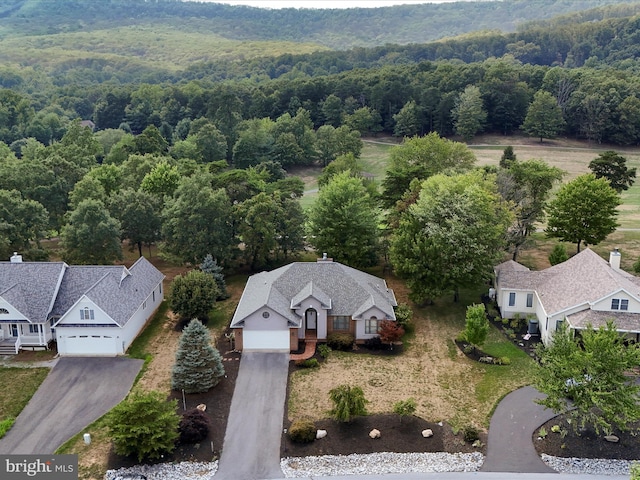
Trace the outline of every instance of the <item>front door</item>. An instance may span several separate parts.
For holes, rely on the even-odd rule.
[[[11,336],[16,338],[19,336],[18,333],[18,325],[16,324],[11,324],[10,326],[11,332]]]
[[[317,311],[314,309],[308,309],[305,314],[306,318],[306,330],[316,330],[317,328]]]

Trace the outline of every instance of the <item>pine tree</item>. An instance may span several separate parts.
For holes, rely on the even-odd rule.
[[[226,290],[226,284],[223,273],[223,267],[217,264],[217,260],[213,258],[211,254],[207,254],[203,261],[200,265],[200,270],[203,272],[213,276],[214,279],[218,288],[218,295],[215,300],[223,300],[229,298],[229,295]]]
[[[199,320],[194,319],[184,329],[180,339],[175,362],[172,372],[172,389],[177,390],[183,389],[186,393],[198,393],[205,392],[219,383],[220,379],[225,373],[221,355],[210,343],[209,331]]]

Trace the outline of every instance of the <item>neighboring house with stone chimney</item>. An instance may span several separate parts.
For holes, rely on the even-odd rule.
[[[516,314],[530,319],[530,327],[537,322],[542,342],[547,346],[559,324],[564,321],[573,332],[583,330],[589,325],[595,328],[605,325],[610,319],[614,321],[619,332],[632,340],[640,341],[640,278],[620,269],[620,254],[617,249],[611,252],[609,262],[587,248],[564,262],[541,271],[533,271],[514,261],[507,261],[495,267],[495,279],[496,299],[503,318],[513,318]]]
[[[0,354],[16,354],[21,349],[46,349],[56,340],[59,355],[98,356],[114,356],[124,354],[163,299],[162,282],[165,276],[142,256],[129,268],[120,265],[98,266],[70,266],[63,262],[23,262],[20,255],[14,254],[10,262],[0,262]]]
[[[268,350],[283,351],[298,350],[298,341],[308,338],[324,341],[331,332],[349,332],[359,342],[378,336],[379,323],[384,320],[396,321],[394,309],[397,304],[393,291],[387,287],[385,280],[339,263],[325,256],[316,262],[295,262],[272,271],[253,275],[249,278],[230,325],[235,334],[236,348],[240,350]]]

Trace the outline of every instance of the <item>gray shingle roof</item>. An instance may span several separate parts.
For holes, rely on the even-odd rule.
[[[123,266],[69,266],[62,262],[0,262],[0,295],[23,314],[32,322],[46,322],[53,316],[63,316],[84,294],[115,320],[122,327],[165,276],[143,257],[128,269]]]
[[[375,306],[384,312],[387,318],[396,320],[393,307],[397,305],[393,291],[387,287],[386,282],[382,279],[339,263],[330,261],[319,262],[295,262],[272,271],[259,273],[249,278],[231,323],[232,327],[241,325],[244,319],[259,309],[265,307],[273,309],[298,325],[300,320],[291,309],[292,300],[302,301],[308,292],[318,293],[318,300],[331,306],[328,315],[341,315],[356,316]]]
[[[618,331],[627,332],[640,332],[640,314],[628,312],[610,312],[589,310],[585,310],[574,314],[567,316],[567,320],[572,327],[578,329],[585,329],[590,325],[594,328],[598,328],[606,325],[608,321],[613,320]]]
[[[70,308],[84,295],[104,311],[120,326],[124,326],[129,319],[152,291],[163,279],[164,275],[160,272],[144,257],[140,257],[129,269],[123,266],[69,266],[65,275],[54,308],[54,314],[61,316]]]
[[[31,322],[38,323],[47,322],[59,286],[65,272],[66,264],[62,262],[0,262],[0,296],[20,311]]]
[[[549,316],[572,307],[599,300],[617,291],[623,290],[640,299],[640,279],[624,271],[612,268],[609,263],[590,249],[585,249],[564,262],[541,271],[531,271],[525,268],[516,268],[517,263],[511,261],[498,265],[495,269],[500,289],[511,289],[536,290],[544,308]]]

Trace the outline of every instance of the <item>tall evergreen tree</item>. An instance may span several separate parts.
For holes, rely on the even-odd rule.
[[[223,273],[223,267],[217,264],[217,260],[213,258],[211,254],[207,254],[203,261],[200,265],[200,270],[205,273],[211,275],[214,279],[218,288],[218,295],[216,300],[223,300],[230,297],[226,289],[226,284]]]
[[[456,133],[461,136],[466,141],[472,139],[478,132],[482,131],[488,114],[484,108],[481,94],[478,86],[468,85],[460,95],[456,101],[452,114],[453,114]]]
[[[217,385],[225,373],[221,355],[210,343],[210,334],[206,327],[197,319],[193,319],[183,330],[176,355],[176,361],[172,370],[172,390],[183,390],[187,393],[200,393],[205,392]]]

